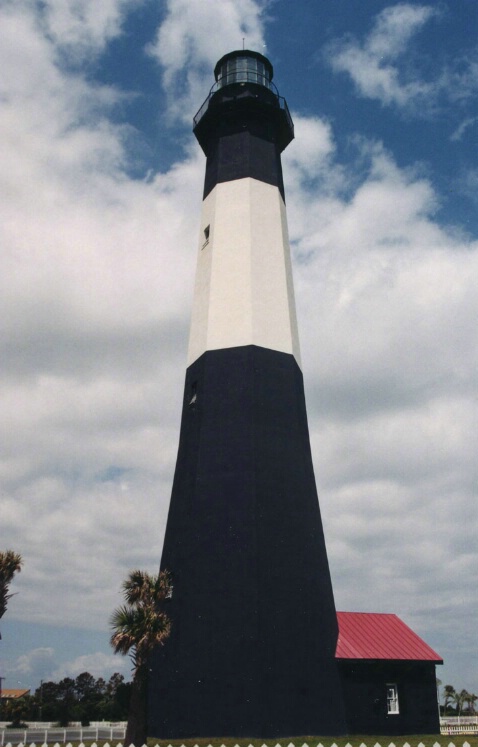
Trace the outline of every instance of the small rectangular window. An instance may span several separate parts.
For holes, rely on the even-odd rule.
[[[398,714],[399,712],[398,689],[396,684],[390,684],[390,683],[386,685],[387,695],[387,714]]]
[[[191,387],[189,397],[189,407],[194,409],[196,405],[197,399],[197,381],[196,381],[191,384]]]
[[[210,230],[210,225],[207,225],[204,229],[203,234],[204,232],[204,242],[202,246],[203,249],[209,242]]]

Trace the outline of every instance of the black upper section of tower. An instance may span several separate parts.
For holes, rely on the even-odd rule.
[[[280,154],[294,137],[293,123],[285,99],[279,95],[275,86],[272,82],[273,68],[268,59],[259,53],[248,50],[230,52],[219,60],[214,71],[216,80],[206,100],[194,118],[193,131],[207,158],[204,197],[212,190],[217,183],[247,177],[255,178],[278,187],[284,196]]]

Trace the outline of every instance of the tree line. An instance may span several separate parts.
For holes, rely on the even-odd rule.
[[[74,679],[67,677],[58,682],[48,681],[41,684],[34,693],[15,701],[10,701],[3,705],[2,720],[10,720],[14,724],[29,721],[50,721],[66,727],[72,720],[87,725],[92,721],[106,720],[117,721],[127,720],[131,683],[124,683],[124,675],[117,673],[113,674],[107,682],[102,678],[95,679],[89,672],[83,672]]]
[[[80,722],[86,726],[92,721],[127,721],[131,683],[125,683],[123,674],[115,673],[106,681],[100,677],[96,680],[89,672],[83,672],[74,679],[67,677],[58,682],[49,681],[41,683],[34,693],[17,700],[10,701],[3,705],[1,718],[17,725],[24,722],[37,721],[53,722],[65,727],[72,721]]]

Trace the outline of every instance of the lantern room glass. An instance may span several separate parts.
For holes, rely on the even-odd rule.
[[[271,83],[268,70],[261,60],[251,56],[242,55],[226,60],[221,66],[218,77],[217,86],[220,88],[230,84],[252,82],[271,88]]]

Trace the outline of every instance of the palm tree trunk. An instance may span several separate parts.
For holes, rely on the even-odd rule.
[[[130,747],[131,744],[135,747],[141,747],[147,744],[148,729],[147,720],[147,699],[148,695],[147,678],[147,667],[140,667],[136,671],[133,677],[128,717],[128,721],[124,743],[124,747]]]

